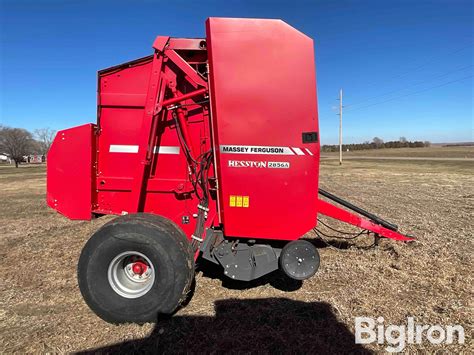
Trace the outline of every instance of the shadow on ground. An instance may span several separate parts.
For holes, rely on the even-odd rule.
[[[354,343],[354,336],[344,324],[338,321],[331,306],[327,303],[317,302],[309,303],[282,298],[236,300],[235,299],[215,301],[215,316],[176,316],[164,319],[160,318],[149,336],[143,339],[128,341],[100,348],[83,351],[79,354],[116,353],[173,353],[194,352],[201,353],[217,352],[248,352],[345,354],[343,353],[371,354],[370,351]]]

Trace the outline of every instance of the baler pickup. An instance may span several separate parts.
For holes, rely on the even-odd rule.
[[[401,241],[411,241],[415,240],[411,237],[398,233],[398,226],[383,219],[355,205],[320,188],[319,189],[319,194],[367,218],[367,220],[350,212],[320,199],[318,201],[319,208],[318,209],[319,213],[375,233],[375,235]]]
[[[116,323],[154,321],[158,312],[172,314],[189,293],[194,276],[196,259],[205,259],[221,266],[225,277],[248,281],[280,269],[290,278],[303,280],[315,275],[321,261],[316,246],[300,238],[316,227],[319,213],[373,232],[378,236],[404,241],[412,239],[397,232],[396,226],[321,189],[320,194],[352,212],[318,198],[320,149],[313,40],[280,20],[209,18],[206,23],[206,38],[175,38],[160,36],[154,41],[152,55],[99,71],[98,82],[97,123],[59,131],[48,157],[48,205],[70,218],[86,220],[108,214],[119,216],[98,229],[87,242],[80,256],[78,270],[79,287],[87,304],[103,319]]]

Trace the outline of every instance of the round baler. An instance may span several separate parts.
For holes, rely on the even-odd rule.
[[[49,206],[71,219],[86,220],[110,214],[119,216],[98,229],[87,242],[79,259],[78,282],[85,301],[98,316],[111,323],[154,321],[158,314],[172,314],[188,296],[194,277],[196,260],[204,259],[221,267],[225,276],[236,280],[249,281],[280,269],[289,277],[300,280],[314,276],[319,266],[319,254],[313,244],[300,238],[316,227],[319,213],[371,231],[376,236],[406,241],[411,239],[397,232],[397,227],[325,191],[318,189],[320,151],[313,40],[280,20],[211,18],[206,21],[206,38],[175,38],[160,36],[154,41],[152,55],[99,71],[98,76],[97,122],[59,131],[48,155],[47,178],[47,201]]]

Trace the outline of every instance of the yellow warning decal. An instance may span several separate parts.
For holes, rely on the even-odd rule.
[[[229,202],[229,206],[232,207],[239,207],[248,208],[249,206],[249,196],[231,195],[230,194]]]
[[[236,207],[242,207],[242,196],[237,196],[236,199]]]

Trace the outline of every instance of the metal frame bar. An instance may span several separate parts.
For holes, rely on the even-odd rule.
[[[163,55],[156,53],[153,59],[152,67],[148,87],[147,97],[144,112],[142,124],[140,131],[139,145],[138,154],[140,163],[135,173],[131,196],[131,212],[139,212],[141,208],[143,193],[143,187],[145,179],[145,174],[150,163],[148,150],[152,141],[152,127],[154,127],[154,120],[156,120],[155,107],[160,90],[160,83],[163,84],[161,77],[161,72],[163,61]]]
[[[156,52],[152,60],[153,61],[147,92],[142,126],[140,132],[138,153],[139,165],[133,179],[131,195],[131,212],[138,212],[142,210],[145,178],[153,156],[153,148],[155,144],[157,128],[160,114],[166,112],[163,108],[200,95],[206,94],[207,90],[207,82],[201,78],[195,70],[187,63],[174,50],[166,49],[170,37],[157,37],[153,46]],[[178,66],[179,69],[183,71],[189,81],[204,87],[180,96],[176,89],[176,84],[168,79],[163,71],[163,65],[168,59]],[[195,157],[194,147],[187,131],[187,122],[183,110],[177,107],[177,114],[181,131],[186,144],[191,150],[191,154]],[[174,97],[164,101],[164,96],[166,88],[171,89]]]
[[[393,231],[398,231],[398,226],[383,219],[359,207],[354,205],[347,201],[328,192],[320,188],[319,189],[319,194],[331,200],[364,216],[378,224],[382,225],[384,227]]]
[[[397,232],[386,228],[369,220],[363,218],[348,211],[331,204],[323,200],[318,199],[318,213],[320,213],[327,216],[364,229],[371,231],[380,236],[383,237],[400,241],[412,241],[415,239],[401,234]]]
[[[188,77],[188,78],[198,86],[207,87],[207,83],[189,64],[180,56],[172,49],[168,49],[165,54],[171,61],[179,67],[179,69],[183,71]]]

